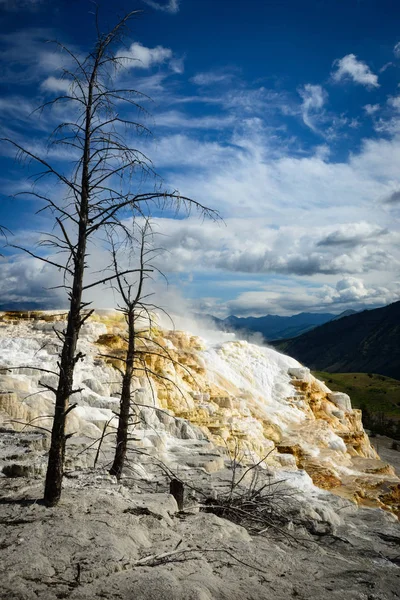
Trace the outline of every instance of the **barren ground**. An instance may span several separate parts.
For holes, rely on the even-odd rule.
[[[400,528],[394,517],[379,509],[360,509],[336,497],[336,509],[322,520],[313,509],[300,508],[294,521],[289,521],[282,531],[270,529],[261,536],[250,536],[243,527],[192,506],[180,514],[173,497],[161,490],[121,486],[106,475],[86,474],[67,480],[61,503],[56,508],[45,508],[40,501],[43,484],[41,480],[21,478],[0,478],[0,497],[1,599],[24,600],[66,598],[77,600],[101,598],[112,600],[285,600],[289,598],[310,599],[388,600],[400,597]]]

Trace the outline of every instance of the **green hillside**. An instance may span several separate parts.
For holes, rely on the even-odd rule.
[[[335,373],[378,373],[385,376],[400,380],[400,300],[383,308],[368,310],[326,323],[295,338],[271,342],[275,347],[314,370]]]
[[[334,391],[338,391],[346,393],[350,396],[353,408],[361,408],[366,407],[369,412],[374,413],[382,413],[389,418],[396,418],[400,419],[400,381],[379,374],[355,373],[332,373],[320,371],[313,371],[313,375],[317,378],[325,382],[328,387]]]

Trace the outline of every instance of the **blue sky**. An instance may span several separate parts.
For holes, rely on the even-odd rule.
[[[131,2],[100,3],[101,22],[105,25],[131,9],[144,9],[133,21],[126,51],[133,59],[123,76],[126,83],[151,97],[149,125],[155,138],[139,140],[167,186],[220,211],[225,223],[204,222],[193,216],[186,219],[156,212],[155,226],[167,251],[158,264],[169,277],[171,298],[181,295],[195,310],[218,314],[291,314],[302,311],[336,312],[379,306],[400,299],[399,247],[400,235],[400,4],[387,0],[247,0],[246,4],[235,0],[139,0]],[[56,111],[31,115],[33,109],[65,88],[60,69],[68,63],[47,40],[56,38],[80,53],[89,50],[94,37],[92,4],[84,0],[0,0],[0,136],[12,137],[38,152],[45,151],[45,137],[63,115]],[[29,188],[33,166],[16,161],[8,145],[0,147],[1,175],[0,223],[14,232],[8,241],[32,248],[52,223],[32,198],[11,198],[12,194]],[[7,246],[1,260],[0,304],[32,300],[51,307],[64,302],[60,292],[48,290],[58,281],[59,273]],[[91,269],[104,265],[104,249],[99,245],[91,249]],[[49,157],[67,171],[69,155],[51,151]],[[113,304],[112,298],[104,291],[93,298],[96,304]]]

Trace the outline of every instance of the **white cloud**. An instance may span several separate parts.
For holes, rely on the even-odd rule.
[[[173,73],[180,74],[184,73],[184,58],[180,57],[181,58],[175,57],[169,61],[169,67]]]
[[[341,299],[350,300],[357,300],[363,298],[371,294],[366,288],[362,280],[352,277],[347,277],[343,279],[338,281],[336,285],[336,293]]]
[[[396,58],[400,58],[400,42],[397,42],[394,47],[393,50],[393,52]]]
[[[331,153],[331,150],[327,144],[321,144],[315,147],[315,156],[316,158],[324,161],[324,160],[328,160]]]
[[[293,156],[285,152],[278,154],[269,144],[269,137],[257,138],[255,129],[234,138],[234,144],[227,145],[216,142],[202,142],[184,135],[163,137],[151,153],[156,165],[181,169],[174,175],[171,185],[200,200],[221,210],[223,216],[246,218],[250,216],[263,217],[267,212],[271,224],[295,224],[306,219],[311,228],[328,223],[358,222],[361,214],[370,211],[372,222],[385,228],[390,222],[379,201],[400,187],[400,144],[398,140],[372,139],[364,142],[359,152],[349,156],[349,161],[337,162],[330,161],[324,156]],[[185,172],[186,165],[197,169]]]
[[[389,97],[387,102],[389,106],[390,106],[397,111],[400,111],[400,96],[397,96],[393,97]]]
[[[210,302],[208,310],[216,313],[233,312],[241,314],[263,314],[270,312],[289,314],[303,310],[330,310],[338,312],[348,307],[357,308],[391,302],[400,297],[400,284],[392,278],[382,285],[374,274],[381,276],[397,268],[399,263],[388,251],[389,247],[399,245],[400,235],[395,239],[371,223],[363,222],[343,225],[335,228],[331,225],[318,228],[314,227],[284,226],[278,229],[271,227],[266,218],[227,219],[225,225],[193,218],[186,220],[160,218],[154,220],[154,230],[162,234],[162,246],[167,250],[154,264],[167,274],[185,277],[181,282],[195,281],[189,285],[192,290],[198,275],[202,275],[202,295],[204,295],[204,275],[219,274],[218,287],[213,289],[216,296],[222,291],[231,298],[223,306],[217,298]],[[49,292],[48,288],[61,283],[60,273],[39,261],[19,255],[2,265],[2,280],[0,284],[1,302],[32,301],[58,307],[66,301],[64,291]],[[110,259],[100,245],[91,247],[90,270],[98,272]],[[101,297],[96,293],[86,300],[94,300],[96,306],[112,306],[115,302],[109,289],[102,289]],[[225,285],[224,279],[230,272],[232,276]],[[363,279],[354,275],[363,274]]]
[[[237,85],[239,86],[231,86],[225,94],[217,94],[214,101],[227,110],[234,110],[240,112],[241,117],[245,116],[252,118],[256,115],[265,118],[267,113],[278,113],[286,115],[299,115],[299,109],[285,92],[278,91],[266,88],[264,86],[253,88]]]
[[[25,121],[29,120],[31,114],[36,107],[30,101],[25,98],[17,96],[9,96],[7,97],[0,98],[0,109],[2,116],[14,119],[18,121]]]
[[[199,86],[208,86],[217,84],[221,83],[225,83],[232,80],[233,74],[229,72],[222,72],[211,71],[207,72],[202,72],[197,74],[191,78],[192,82]]]
[[[216,116],[194,117],[190,116],[178,111],[170,111],[168,112],[158,114],[156,118],[156,124],[160,126],[171,128],[202,129],[214,129],[218,130],[233,126],[235,120],[233,116]]]
[[[150,0],[143,0],[146,4],[155,9],[165,12],[173,13],[173,14],[178,12],[180,7],[180,0],[164,0],[160,1]]]
[[[367,115],[372,115],[376,113],[380,108],[380,105],[378,104],[368,104],[363,107]]]
[[[72,60],[68,54],[59,52],[55,45],[44,43],[56,35],[52,30],[43,28],[28,28],[9,33],[0,34],[0,61],[2,65],[0,79],[9,83],[26,84],[43,80],[43,77],[52,74],[56,71],[62,72],[62,68],[70,68]],[[75,51],[79,54],[74,47],[70,47],[70,51]]]
[[[350,78],[355,82],[368,87],[379,87],[378,78],[370,69],[367,64],[357,59],[356,55],[352,54],[349,54],[340,59],[335,60],[333,64],[337,69],[332,74],[333,79],[338,82],[344,79]]]
[[[318,236],[304,227],[293,226],[283,226],[279,228],[272,228],[265,219],[226,219],[226,227],[218,227],[215,223],[207,222],[202,223],[195,219],[183,221],[173,221],[169,219],[156,219],[155,223],[163,235],[163,245],[169,253],[162,258],[164,268],[171,272],[204,271],[219,271],[248,274],[277,274],[303,276],[354,274],[382,270],[388,270],[400,264],[399,258],[394,257],[389,250],[394,241],[387,231],[365,222],[348,224],[334,228],[326,226],[321,228]]]
[[[65,79],[57,78],[53,76],[49,76],[42,82],[41,87],[43,89],[54,92],[69,92],[71,85],[72,81]]]
[[[352,277],[345,277],[337,282],[335,287],[329,286],[324,286],[321,291],[321,300],[324,305],[337,304],[344,308],[349,307],[364,307],[382,305],[395,301],[400,297],[400,287],[398,281],[388,287],[376,286],[374,287],[366,286],[364,281],[358,278]]]
[[[152,155],[155,163],[159,168],[180,168],[182,169],[196,167],[196,169],[212,169],[213,164],[220,166],[226,162],[234,161],[237,156],[237,151],[231,148],[226,148],[217,142],[205,142],[201,143],[197,140],[187,137],[187,135],[177,134],[162,136],[156,145],[149,148],[148,153]],[[184,181],[183,185],[187,185],[185,176]],[[175,187],[172,181],[170,186]]]
[[[390,61],[382,66],[379,70],[380,73],[382,73],[389,69],[390,67],[394,67],[396,66],[395,63],[394,63]]]
[[[319,132],[318,125],[318,118],[325,103],[327,98],[327,92],[319,85],[306,84],[303,88],[299,89],[299,93],[302,99],[302,104],[301,108],[303,121],[307,126],[315,132]]]
[[[133,42],[128,50],[120,50],[117,55],[121,60],[122,63],[128,68],[139,68],[146,69],[158,64],[161,64],[172,58],[172,50],[161,46],[157,46],[154,48],[148,48],[137,42]]]
[[[160,227],[167,236],[163,243],[171,253],[162,260],[167,271],[185,273],[201,271],[203,281],[209,274],[224,273],[240,277],[250,273],[257,277],[284,277],[297,278],[296,295],[292,297],[294,310],[297,295],[300,305],[304,291],[304,308],[318,310],[319,295],[311,302],[309,288],[328,286],[335,289],[336,281],[349,277],[362,278],[368,290],[390,290],[377,296],[371,291],[371,304],[394,300],[397,288],[391,287],[396,278],[400,262],[400,223],[394,219],[400,185],[400,139],[365,139],[360,150],[342,162],[331,161],[326,146],[313,156],[294,156],[289,150],[278,154],[269,146],[269,138],[256,135],[256,128],[234,135],[230,145],[214,142],[204,142],[181,134],[162,138],[155,149],[154,159],[156,164],[172,168],[175,172],[170,185],[207,205],[219,209],[228,226],[217,228],[210,224],[167,221]],[[341,309],[341,297],[330,292],[330,310]],[[282,293],[278,300],[289,310]],[[211,282],[208,297],[216,290]],[[236,296],[230,287],[229,297]],[[267,312],[265,302],[261,314]]]
[[[369,240],[373,240],[375,242],[377,237],[388,234],[388,229],[384,229],[374,224],[363,221],[358,223],[345,224],[340,226],[336,229],[324,237],[318,242],[317,246],[331,246],[338,245],[355,246],[361,243],[365,243]]]
[[[360,127],[361,125],[360,120],[357,118],[352,118],[349,122],[346,118],[346,122],[351,129],[356,129]],[[344,123],[344,120],[343,121]]]
[[[0,282],[0,291],[1,303],[20,302],[37,302],[47,306],[58,308],[62,303],[65,307],[65,295],[61,290],[49,292],[49,288],[62,283],[62,278],[54,268],[37,259],[30,258],[23,254],[21,254],[8,261],[2,261],[2,268],[3,276]]]
[[[331,285],[305,287],[302,281],[294,279],[286,281],[272,279],[264,289],[241,293],[237,298],[229,302],[226,308],[226,313],[241,315],[264,315],[268,313],[273,314],[289,315],[303,311],[320,312],[330,312],[339,313],[350,308],[359,310],[381,306],[396,301],[400,298],[400,282],[395,282],[387,286],[367,286],[363,280],[352,277],[346,277]],[[212,305],[208,310],[212,312]]]

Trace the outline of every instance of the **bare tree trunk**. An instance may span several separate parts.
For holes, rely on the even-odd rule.
[[[70,309],[68,315],[63,347],[61,353],[59,369],[59,378],[55,401],[55,408],[45,485],[44,502],[47,506],[53,506],[57,504],[61,496],[66,439],[65,430],[66,422],[69,406],[69,399],[73,392],[73,378],[75,366],[80,357],[76,353],[79,334],[82,324],[82,298],[87,238],[89,199],[89,173],[91,118],[92,114],[92,96],[97,66],[96,61],[89,84],[85,121],[85,138],[82,165],[81,195],[79,205],[79,227],[77,244],[73,259],[74,265],[73,283],[70,298]]]
[[[69,402],[73,387],[73,373],[75,362],[75,352],[79,330],[76,326],[77,319],[79,319],[79,313],[71,311],[68,318],[68,322],[66,334],[66,342],[61,356],[59,382],[56,395],[54,416],[49,454],[48,466],[46,474],[44,501],[47,506],[54,506],[60,500],[63,474],[66,438],[65,431],[66,419]]]
[[[69,407],[69,399],[73,391],[73,377],[75,365],[79,357],[76,353],[78,339],[81,326],[82,292],[86,244],[86,238],[84,234],[80,238],[80,248],[78,248],[74,275],[74,279],[63,349],[61,355],[58,384],[55,402],[55,409],[45,486],[44,501],[47,506],[54,506],[59,501],[61,494],[66,437],[65,432],[66,419]],[[82,225],[82,234],[84,227]]]
[[[73,291],[71,299],[64,344],[62,351],[60,363],[59,378],[55,402],[55,411],[52,431],[48,465],[45,484],[44,501],[47,506],[54,506],[60,500],[62,481],[66,439],[65,428],[69,405],[69,399],[73,391],[73,378],[74,368],[77,361],[76,351],[79,332],[81,325],[81,302],[84,265],[84,249],[83,249],[80,269],[75,270]]]
[[[120,479],[124,465],[127,449],[129,420],[130,416],[131,396],[131,387],[134,370],[135,346],[135,336],[134,313],[131,309],[127,315],[128,331],[128,348],[125,363],[125,371],[123,377],[121,393],[119,418],[116,444],[116,450],[113,464],[109,472],[113,475]]]

